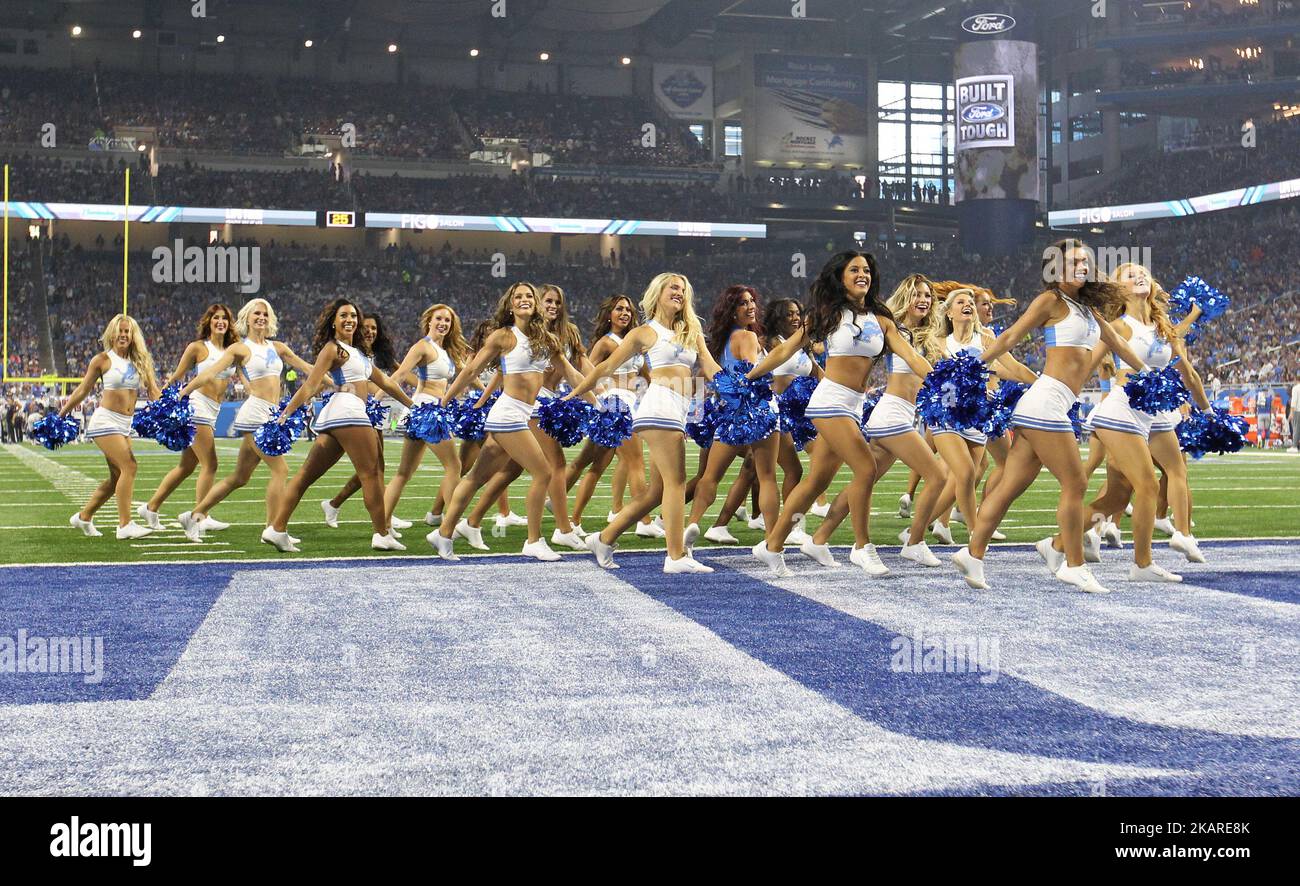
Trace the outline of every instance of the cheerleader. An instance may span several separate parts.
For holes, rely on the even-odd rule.
[[[1113,350],[1132,367],[1144,368],[1145,364],[1099,313],[1116,299],[1118,290],[1111,284],[1094,282],[1092,252],[1082,241],[1071,239],[1058,241],[1043,254],[1043,284],[1047,289],[1035,298],[1025,312],[980,355],[986,365],[1004,354],[1034,328],[1043,327],[1047,348],[1044,372],[1018,402],[1011,423],[1017,431],[1001,481],[978,510],[967,547],[953,555],[953,563],[971,587],[987,588],[982,563],[992,531],[997,528],[1011,503],[1036,479],[1041,467],[1046,466],[1062,486],[1056,516],[1066,546],[1064,556],[1056,553],[1049,538],[1039,543],[1038,549],[1057,579],[1091,593],[1108,593],[1084,564],[1082,500],[1087,482],[1069,414],[1083,382],[1092,374],[1096,351],[1103,345]]]
[[[395,347],[380,316],[374,313],[363,318],[361,325],[362,342],[371,358],[372,365],[399,384],[404,380],[404,374],[395,371],[397,364]],[[382,480],[385,470],[384,424],[393,406],[387,404],[401,405],[394,398],[380,397],[385,391],[374,383],[367,381],[364,385],[364,400],[368,405],[372,397],[380,401],[382,419],[377,420],[379,424],[372,423],[379,441],[378,458],[378,472]],[[325,524],[331,528],[338,528],[338,518],[342,505],[362,487],[360,479],[355,472],[332,499],[321,501]],[[385,534],[400,539],[400,530],[410,527],[411,523],[400,519],[392,520],[390,508]]]
[[[394,374],[398,379],[413,371],[418,381],[418,388],[412,402],[417,406],[427,403],[441,403],[448,385],[469,360],[469,347],[462,334],[459,317],[449,305],[438,303],[426,309],[420,317],[420,330],[426,334],[410,348]],[[409,437],[404,440],[399,467],[385,488],[385,507],[393,528],[400,528],[394,511],[406,485],[423,460],[426,449],[431,450],[439,460],[443,472],[438,494],[439,501],[449,499],[461,476],[461,462],[455,439],[448,438],[435,445]]]
[[[622,488],[629,487],[634,498],[643,493],[646,485],[641,437],[634,434],[617,449],[602,448],[588,439],[579,455],[567,469],[566,484],[569,489],[581,478],[571,517],[575,529],[585,536],[581,529],[582,515],[601,477],[617,452],[619,461],[613,483],[610,520],[623,505]],[[605,299],[599,307],[593,328],[590,360],[593,364],[603,361],[620,344],[629,331],[640,325],[640,318],[634,302],[626,295],[616,295]],[[644,355],[637,354],[622,366],[616,368],[603,395],[605,399],[615,398],[622,409],[631,413],[650,378]],[[648,515],[635,527],[638,537],[665,537],[665,531],[653,523]]]
[[[130,442],[135,405],[142,387],[148,400],[159,396],[154,364],[136,319],[119,313],[107,325],[100,339],[103,351],[91,359],[82,381],[58,412],[59,418],[67,418],[92,391],[97,380],[102,383],[101,399],[85,427],[85,436],[96,444],[106,459],[110,476],[95,489],[85,507],[70,517],[69,524],[91,538],[103,535],[93,524],[94,515],[110,497],[116,496],[118,511],[117,539],[136,539],[154,531],[131,520],[132,495],[137,466]]]
[[[766,525],[774,524],[780,508],[780,498],[776,478],[777,453],[780,440],[778,428],[767,436],[749,445],[732,446],[716,438],[703,456],[707,461],[706,470],[696,485],[691,514],[684,536],[684,544],[689,551],[700,534],[699,523],[715,500],[719,483],[734,460],[748,448],[752,456],[759,497],[759,508]],[[709,351],[725,370],[735,369],[742,360],[757,365],[766,353],[761,344],[760,308],[758,296],[752,286],[734,285],[727,288],[715,302],[707,340]],[[721,519],[710,531],[712,541],[734,541]]]
[[[988,473],[981,491],[981,504],[991,488],[995,488],[1000,478],[1010,450],[1010,437],[1005,433],[988,440],[985,449],[985,457],[981,463],[979,474],[983,477],[990,456],[994,467]],[[977,314],[981,326],[992,331],[994,327],[994,305],[1016,305],[1015,299],[997,297],[990,289],[980,287],[975,289]],[[1013,366],[1025,379],[1035,380],[1037,375],[1009,352],[999,358],[1001,362]],[[991,536],[991,541],[1006,541],[1006,536],[999,530],[994,530]]]
[[[227,348],[224,355],[180,391],[180,395],[188,395],[207,386],[228,368],[237,366],[244,376],[248,397],[238,410],[232,428],[242,437],[234,472],[214,485],[194,509],[180,514],[178,518],[188,538],[199,542],[210,510],[236,490],[246,485],[260,462],[266,464],[272,476],[266,490],[266,527],[272,526],[289,476],[285,457],[266,455],[255,445],[253,433],[271,419],[282,395],[281,375],[286,365],[293,367],[307,377],[313,368],[295,354],[289,346],[273,339],[278,330],[278,318],[266,299],[256,298],[245,304],[236,316],[235,329],[241,340]]]
[[[887,384],[861,433],[870,441],[874,465],[873,487],[897,459],[922,476],[924,484],[912,516],[910,529],[901,532],[901,556],[926,567],[939,567],[941,563],[924,541],[929,515],[937,514],[948,477],[945,468],[916,428],[916,398],[929,365],[928,359],[941,357],[941,344],[936,338],[931,283],[924,275],[914,274],[902,279],[885,304],[903,341],[907,341],[915,359],[908,361],[895,352],[886,354]],[[834,500],[829,515],[812,538],[812,542],[801,547],[801,551],[823,565],[835,565],[827,542],[851,505],[850,493],[846,489]],[[889,574],[873,545],[867,543],[855,563],[871,576]],[[927,367],[923,373],[914,370],[918,363]]]
[[[1136,582],[1180,582],[1183,578],[1152,562],[1151,552],[1157,485],[1148,439],[1155,417],[1132,407],[1123,386],[1134,369],[1121,361],[1109,394],[1089,416],[1093,432],[1106,446],[1108,479],[1105,492],[1089,505],[1084,552],[1099,560],[1101,539],[1096,526],[1106,521],[1108,515],[1122,508],[1132,489],[1133,499],[1132,524],[1134,559],[1128,578]],[[1123,290],[1122,315],[1113,322],[1115,330],[1152,369],[1164,368],[1177,355],[1181,367],[1187,359],[1160,302],[1155,295],[1158,288],[1145,267],[1129,263],[1117,268],[1112,280]],[[1198,376],[1186,366],[1182,376],[1203,409],[1210,408]],[[1060,536],[1051,542],[1055,552],[1063,549]]]
[[[200,389],[196,388],[190,396],[192,414],[191,423],[195,430],[194,442],[182,453],[180,463],[166,474],[149,501],[140,505],[136,511],[146,525],[155,530],[164,528],[158,512],[172,492],[199,467],[195,490],[195,506],[207,496],[214,482],[218,463],[214,437],[215,423],[230,380],[235,371],[232,365],[228,364]],[[191,368],[199,375],[222,359],[226,350],[238,341],[234,331],[234,315],[227,306],[218,303],[209,306],[198,323],[196,340],[187,345],[174,371],[163,383],[164,388],[184,378]],[[202,530],[225,530],[230,525],[207,516]]]
[[[1085,477],[1090,481],[1097,468],[1105,461],[1106,453],[1105,446],[1100,437],[1091,431],[1092,412],[1084,424],[1090,430],[1089,453],[1084,466]],[[1124,511],[1117,511],[1102,522],[1099,528],[1100,536],[1109,547],[1118,548],[1122,547],[1122,538],[1118,523]],[[1107,358],[1102,361],[1098,370],[1099,386],[1103,399],[1110,393],[1112,382],[1115,375],[1115,365],[1113,359]],[[1103,480],[1100,494],[1105,494],[1108,480]],[[1085,560],[1088,553],[1085,549]],[[1131,506],[1127,509],[1131,512]]]
[[[856,541],[849,560],[865,570],[878,572],[868,530],[871,491],[876,471],[875,460],[861,426],[867,378],[876,359],[888,349],[902,359],[916,376],[923,377],[932,369],[900,332],[889,309],[879,301],[880,280],[875,258],[866,252],[846,251],[831,257],[811,286],[813,305],[802,330],[778,346],[748,374],[754,379],[787,361],[809,342],[824,341],[826,357],[825,373],[804,411],[817,428],[819,442],[811,457],[809,471],[788,497],[775,525],[768,527],[766,541],[755,545],[752,553],[778,576],[790,575],[781,551],[791,530],[818,495],[828,487],[841,465],[847,463],[853,476],[846,492]],[[900,424],[907,413],[906,402],[898,398],[903,405],[896,412]],[[924,453],[930,464],[936,464],[928,452]],[[826,559],[809,553],[821,563]],[[905,422],[911,431],[910,415]]]
[[[495,319],[499,328],[485,339],[484,344],[446,390],[444,400],[453,401],[490,362],[500,359],[502,391],[486,418],[487,442],[470,472],[459,481],[447,505],[440,527],[425,537],[443,560],[458,560],[453,544],[454,534],[466,535],[461,517],[473,496],[504,468],[506,459],[511,460],[530,473],[532,480],[527,496],[528,537],[521,553],[542,561],[554,561],[562,558],[548,546],[540,530],[548,488],[552,484],[551,465],[530,424],[545,375],[555,361],[576,378],[563,353],[559,340],[549,330],[539,307],[537,291],[530,283],[518,282],[509,287],[498,302]],[[496,498],[485,490],[484,499],[490,502]]]
[[[388,530],[381,464],[382,446],[366,411],[367,384],[372,383],[408,408],[412,402],[400,386],[375,366],[357,329],[363,320],[359,307],[345,298],[337,298],[325,307],[318,318],[314,340],[316,360],[307,379],[285,407],[279,420],[281,425],[318,390],[328,373],[337,389],[317,415],[312,427],[317,435],[301,468],[288,483],[274,523],[264,531],[261,538],[283,552],[298,552],[287,531],[288,524],[304,493],[346,453],[352,463],[372,524],[372,548],[378,550],[402,550],[406,549]]]
[[[615,568],[612,555],[617,538],[661,503],[668,551],[663,566],[665,573],[710,573],[713,569],[694,560],[685,546],[683,520],[685,508],[685,430],[697,371],[711,380],[720,368],[706,348],[700,323],[693,308],[693,290],[687,277],[674,273],[661,273],[650,282],[641,300],[641,312],[650,321],[632,330],[611,354],[587,374],[568,397],[579,396],[592,389],[597,382],[636,355],[645,353],[652,381],[634,411],[633,428],[646,441],[651,461],[650,483],[643,494],[633,499],[599,534],[587,535],[587,545],[603,568]]]
[[[577,327],[568,318],[562,289],[554,284],[546,284],[541,287],[541,314],[544,319],[546,332],[559,341],[563,360],[552,360],[543,376],[541,388],[536,396],[538,400],[556,398],[555,390],[577,366],[589,366]],[[576,550],[587,550],[569,519],[567,509],[566,464],[563,449],[555,439],[540,428],[536,403],[528,425],[548,462],[550,482],[548,503],[554,515],[556,525],[550,542]],[[497,472],[484,487],[478,503],[466,518],[457,523],[453,533],[466,539],[474,549],[490,550],[482,539],[481,524],[492,504],[522,473],[523,465],[506,457],[499,446],[490,441],[479,458],[488,458],[499,466]]]

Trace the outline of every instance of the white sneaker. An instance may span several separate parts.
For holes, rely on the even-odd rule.
[[[763,531],[766,531],[765,519],[761,513],[755,518],[747,521],[747,526],[751,529]]]
[[[581,537],[574,531],[566,534],[557,528],[553,532],[551,543],[557,545],[584,552],[587,548]]]
[[[657,519],[649,524],[640,522],[636,523],[635,536],[645,538],[666,538],[666,530],[662,529],[661,521]]]
[[[792,527],[786,539],[786,543],[792,545],[801,545],[806,541],[811,541],[811,536],[806,532],[805,523],[805,515],[798,514],[792,524]]]
[[[703,566],[688,555],[674,561],[669,556],[665,556],[663,571],[666,574],[694,574],[706,570],[711,573],[713,569]]]
[[[440,558],[449,561],[457,561],[461,558],[454,553],[454,540],[443,536],[438,530],[434,530],[426,535],[426,541],[432,545]]]
[[[967,547],[963,547],[952,555],[951,560],[956,568],[970,587],[977,589],[989,589],[984,576],[983,561],[972,556]]]
[[[828,516],[830,509],[830,502],[822,504],[814,503],[809,510],[814,515],[820,518],[824,518]]]
[[[739,540],[731,534],[726,526],[719,525],[712,527],[703,533],[703,537],[709,541],[720,544],[738,544]]]
[[[178,519],[186,537],[193,542],[200,542],[203,536],[203,521],[195,519],[189,510],[178,515]]]
[[[1167,536],[1173,536],[1177,531],[1169,517],[1157,518],[1154,522],[1154,528]]]
[[[748,523],[749,519],[750,519],[747,507],[742,505],[735,511],[734,518],[743,522]]]
[[[954,506],[950,513],[950,523],[955,522],[966,526],[966,521],[959,508]]]
[[[883,562],[879,556],[874,544],[865,544],[861,548],[855,547],[851,550],[850,559],[851,563],[859,566],[864,572],[873,577],[879,577],[889,574],[890,570]]]
[[[1205,563],[1206,559],[1200,550],[1194,537],[1175,531],[1169,542],[1169,548],[1183,554],[1188,561],[1194,563]]]
[[[1075,586],[1085,593],[1102,594],[1108,594],[1112,592],[1100,584],[1092,574],[1086,565],[1073,567],[1067,565],[1061,567],[1055,575],[1062,582]]]
[[[613,522],[617,517],[617,512],[611,510],[607,515],[607,524]]]
[[[550,548],[544,538],[540,538],[535,542],[529,543],[525,543],[521,551],[523,555],[531,557],[544,562],[551,562],[558,561],[562,559],[561,555]]]
[[[440,514],[436,515],[431,512],[426,512],[424,519],[425,524],[431,527],[436,527],[440,525],[442,521],[442,515]]]
[[[1049,537],[1036,542],[1035,546],[1051,574],[1055,575],[1066,562],[1065,554],[1055,550],[1052,544],[1053,539]]]
[[[160,530],[164,528],[158,512],[152,511],[148,509],[147,503],[143,503],[136,508],[137,514],[148,528],[155,530]]]
[[[1091,528],[1085,532],[1083,538],[1083,550],[1085,562],[1092,563],[1097,563],[1101,562],[1100,550],[1101,550],[1101,538],[1095,528]]]
[[[580,538],[585,538],[588,534],[586,530],[584,530],[580,523],[573,522],[571,523],[574,534],[575,534]]]
[[[71,526],[80,530],[86,537],[101,537],[103,533],[94,526],[93,519],[89,521],[81,520],[79,512],[73,514],[69,521]]]
[[[684,546],[687,552],[691,551],[701,532],[698,523],[691,523],[684,529],[683,542]]]
[[[658,515],[652,520],[651,525],[657,529],[663,531],[666,537],[666,530],[664,526],[662,515]]]
[[[508,526],[527,526],[528,522],[526,517],[510,512],[505,518]]]
[[[453,538],[459,536],[465,539],[469,544],[471,548],[485,551],[491,549],[483,541],[481,528],[472,527],[464,517],[456,525],[453,531]]]
[[[231,524],[221,521],[215,519],[210,516],[205,516],[200,526],[204,532],[211,531],[221,531],[230,528]]]
[[[1000,531],[995,529],[990,536],[990,541],[1005,541],[1008,537]]]
[[[693,556],[689,555],[683,559],[689,560],[692,564],[691,571],[697,574],[708,574],[714,572],[713,568],[699,562]]]
[[[931,528],[931,532],[945,545],[951,545],[955,544],[950,528],[941,522],[936,520]]]
[[[1125,511],[1125,515],[1130,517],[1132,516],[1133,506],[1130,502],[1126,507]]]
[[[331,528],[338,528],[338,519],[341,509],[333,507],[327,499],[320,502],[324,515],[324,521],[327,526]]]
[[[903,519],[911,519],[912,498],[909,494],[905,493],[899,499],[899,505],[898,516]]]
[[[301,539],[293,536],[286,531],[286,534],[291,544],[296,545],[300,543]],[[271,526],[267,526],[264,531],[269,530],[274,531]]]
[[[299,552],[299,550],[290,540],[287,532],[277,532],[271,527],[266,527],[261,536],[261,540],[276,547],[279,551],[284,553]]]
[[[616,569],[620,568],[618,564],[614,562],[613,557],[614,546],[606,544],[601,541],[599,533],[593,533],[588,535],[585,541],[586,546],[595,556],[597,564],[603,569]]]
[[[371,547],[375,550],[402,551],[406,550],[406,547],[390,534],[388,535],[382,535],[378,533],[373,533]]]
[[[900,556],[913,561],[927,567],[936,567],[941,566],[941,562],[930,550],[927,544],[924,540],[914,545],[904,545],[900,551]]]
[[[754,557],[767,566],[776,577],[781,578],[788,577],[793,574],[786,565],[784,561],[783,553],[776,553],[768,551],[766,547],[766,541],[760,541],[751,550]]]
[[[1108,547],[1115,548],[1122,548],[1123,546],[1121,530],[1115,522],[1111,521],[1107,521],[1101,526],[1100,535],[1105,541]]]
[[[510,524],[506,517],[499,514],[494,517],[491,535],[495,538],[505,538]]]
[[[119,526],[116,530],[116,538],[120,540],[140,538],[151,534],[154,530],[132,521],[124,526]]]
[[[800,552],[824,567],[837,568],[838,566],[828,545],[818,545],[810,536],[806,541],[802,542],[799,547]]]
[[[413,524],[412,522],[393,515],[391,519],[391,525],[393,529],[402,530],[410,528]]]
[[[1129,580],[1135,582],[1167,582],[1174,583],[1184,581],[1182,576],[1171,572],[1152,562],[1148,567],[1139,567],[1135,564],[1130,567]]]
[[[395,528],[390,527],[389,532],[395,539],[402,539],[402,533]]]

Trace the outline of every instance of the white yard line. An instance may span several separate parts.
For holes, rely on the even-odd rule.
[[[81,501],[88,497],[99,485],[100,481],[43,455],[38,450],[15,444],[4,444],[4,451],[18,460],[23,466],[47,480],[57,491],[70,501]],[[10,506],[31,506],[30,503],[24,503]],[[58,507],[67,507],[60,503]]]

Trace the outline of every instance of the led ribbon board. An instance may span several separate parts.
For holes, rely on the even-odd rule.
[[[1182,217],[1218,211],[1267,202],[1290,199],[1300,196],[1300,179],[1291,179],[1194,197],[1155,202],[1052,211],[1048,213],[1049,226],[1095,225],[1116,222]]]

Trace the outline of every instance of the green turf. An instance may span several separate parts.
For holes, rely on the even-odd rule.
[[[116,506],[112,499],[96,516],[102,538],[86,538],[68,525],[68,517],[81,507],[90,490],[106,475],[105,462],[92,444],[73,445],[53,453],[30,445],[0,447],[0,563],[26,563],[124,561],[200,561],[217,558],[263,558],[277,554],[258,540],[264,521],[265,468],[257,470],[251,482],[214,510],[215,517],[234,524],[229,530],[208,534],[202,545],[187,542],[174,517],[193,505],[194,477],[186,481],[162,508],[166,530],[132,542],[115,540]],[[1191,464],[1197,538],[1300,536],[1300,456],[1249,450],[1232,456],[1207,458]],[[351,473],[345,459],[307,493],[290,528],[302,540],[302,554],[281,557],[369,556],[370,524],[358,494],[344,506],[339,529],[329,529],[323,524],[319,501],[334,494]],[[1001,528],[1013,542],[1030,542],[1051,533],[1059,489],[1051,476],[1045,473],[1012,508]],[[428,507],[442,472],[431,455],[408,487],[397,514],[418,522],[403,534],[409,552],[378,557],[430,555],[421,518]],[[897,464],[877,487],[873,498],[872,537],[879,545],[894,545],[906,522],[897,516],[897,502],[908,481],[906,468]],[[139,470],[135,490],[136,503],[146,500],[178,457],[152,443],[135,442]],[[602,527],[609,507],[609,485],[602,481],[583,524],[590,530]],[[506,538],[491,538],[485,521],[485,538],[495,552],[518,552],[525,538],[522,528],[511,528]],[[223,439],[218,445],[220,478],[233,467],[237,444]],[[620,550],[663,546],[663,541],[637,538],[629,532],[620,542]],[[756,544],[761,534],[733,520],[730,531],[744,544]],[[391,439],[386,446],[389,465],[397,462],[402,442]],[[513,488],[512,505],[522,514],[523,481]],[[847,522],[835,534],[832,544],[851,543]],[[688,471],[695,472],[699,450],[687,445]],[[288,456],[294,470],[301,461],[305,446]],[[847,470],[832,485],[832,493],[848,482]],[[967,537],[963,526],[952,524],[958,543]],[[549,513],[543,522],[548,536],[554,524]],[[1100,470],[1091,481],[1094,492],[1103,478]],[[717,513],[727,482],[710,514]],[[456,546],[462,554],[469,550],[462,540]],[[810,528],[821,522],[810,515]]]

